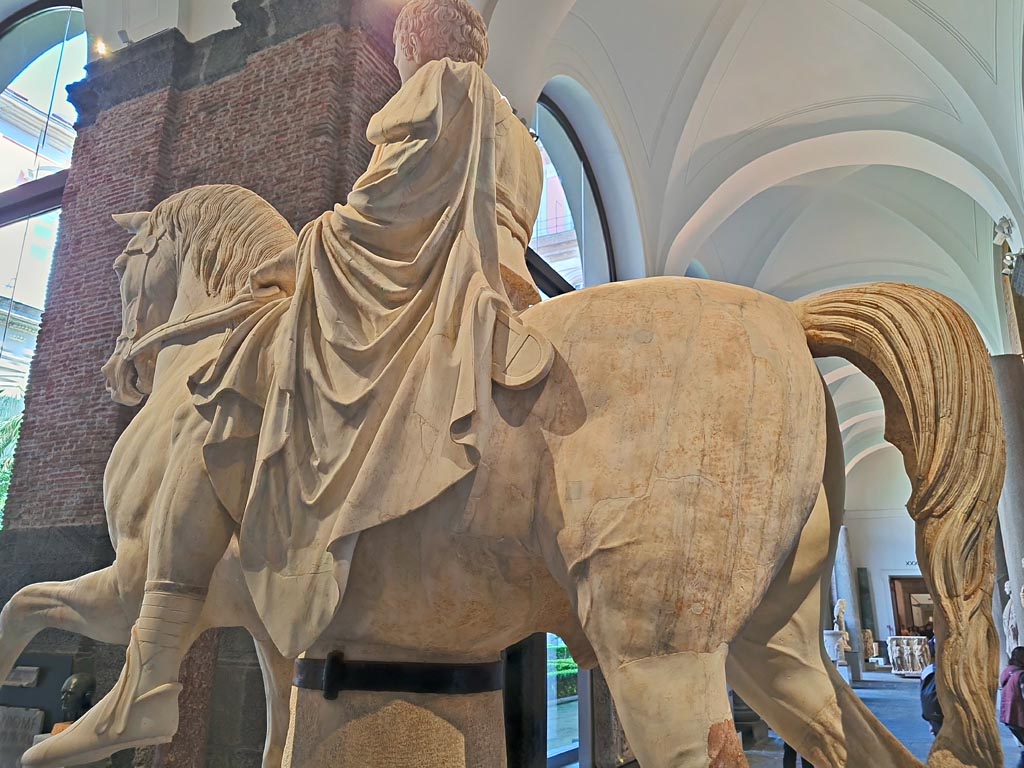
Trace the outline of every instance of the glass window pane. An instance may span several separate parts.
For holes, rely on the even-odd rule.
[[[36,350],[36,341],[46,300],[47,286],[57,234],[59,212],[55,211],[0,228],[0,528],[13,466],[13,457],[19,434],[30,364]]]
[[[567,281],[577,289],[583,288],[583,262],[575,224],[562,181],[543,143],[540,139],[538,143],[544,164],[545,180],[539,213],[530,246]]]
[[[570,135],[555,114],[543,104],[538,104],[534,126],[544,164],[545,182],[539,215],[536,223],[531,247],[576,289],[607,282],[610,278],[609,259],[600,212],[582,160]]]
[[[548,634],[547,678],[548,700],[548,755],[550,764],[550,758],[578,749],[580,740],[578,683],[579,671],[564,642],[555,634]],[[564,766],[565,762],[555,761]]]
[[[31,16],[16,26],[0,40],[4,54],[0,63],[0,85],[4,86],[0,98],[0,192],[69,167],[76,135],[73,126],[77,116],[67,97],[66,86],[84,78],[87,58],[87,39],[82,11],[75,8],[53,8]]]

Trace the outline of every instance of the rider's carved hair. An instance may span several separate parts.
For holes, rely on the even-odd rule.
[[[409,34],[416,34],[421,44],[420,54],[425,62],[448,58],[458,62],[473,62],[483,67],[489,55],[489,46],[486,23],[480,13],[466,0],[412,0],[403,9],[397,21],[394,39],[397,46],[406,45]]]
[[[249,288],[248,278],[252,270],[295,244],[297,239],[290,225],[271,205],[250,190],[232,185],[206,185],[191,188],[176,194],[156,206],[149,219],[154,229],[166,229],[176,239],[179,260],[188,264],[203,283],[209,295],[230,299]]]

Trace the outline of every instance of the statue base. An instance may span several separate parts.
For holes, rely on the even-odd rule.
[[[467,695],[448,695],[343,691],[335,701],[325,700],[321,692],[294,687],[292,694],[292,717],[282,768],[332,768],[351,765],[363,768],[504,768],[506,764],[503,698],[501,691]]]

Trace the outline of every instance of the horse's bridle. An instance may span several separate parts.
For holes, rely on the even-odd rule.
[[[135,337],[139,327],[139,321],[142,311],[147,275],[149,266],[157,252],[155,244],[151,251],[147,251],[144,247],[138,254],[126,254],[130,256],[144,255],[146,259],[140,283],[139,294],[135,297],[133,313],[129,324],[123,324],[122,330],[115,342],[115,351],[120,350],[125,360],[131,360],[139,354],[137,347],[137,341]],[[125,279],[123,273],[118,281]],[[160,238],[156,238],[158,244]],[[128,329],[126,333],[126,325]]]
[[[120,349],[122,357],[127,361],[131,361],[146,352],[153,350],[158,352],[160,347],[172,340],[204,331],[225,330],[259,310],[263,306],[284,296],[284,291],[280,289],[258,296],[248,293],[238,296],[226,306],[189,316],[173,323],[166,322],[139,338],[135,338],[139,325],[139,319],[142,313],[146,281],[149,266],[158,251],[155,244],[151,250],[142,249],[137,255],[145,255],[147,260],[143,268],[140,290],[129,325],[130,333],[121,332],[115,343],[115,350]],[[181,265],[176,258],[177,279],[180,284]],[[163,236],[155,236],[155,242],[159,243]]]
[[[171,340],[205,331],[225,330],[248,317],[267,304],[286,295],[280,289],[277,293],[262,297],[255,297],[251,294],[238,295],[229,305],[184,318],[174,323],[165,323],[137,340],[130,340],[128,349],[123,356],[128,360],[132,360],[139,355],[151,349],[160,347]]]

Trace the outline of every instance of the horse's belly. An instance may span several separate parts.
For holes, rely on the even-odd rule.
[[[425,660],[493,659],[504,649],[542,628],[557,627],[557,619],[546,625],[548,616],[568,613],[568,601],[563,590],[547,575],[544,563],[515,541],[469,535],[458,532],[466,500],[454,494],[442,497],[416,513],[361,533],[340,610],[322,641],[324,649],[343,649],[354,658]],[[558,602],[565,610],[552,610]]]
[[[530,320],[551,332],[566,362],[555,383],[562,391],[550,415],[549,441],[554,466],[552,496],[564,520],[558,543],[579,589],[580,612],[585,624],[594,605],[633,631],[636,656],[683,650],[708,650],[736,633],[766,589],[807,518],[821,481],[825,447],[823,391],[799,323],[786,304],[763,294],[722,284],[669,279],[614,286],[579,297],[581,306],[551,312],[553,324],[539,312]]]

